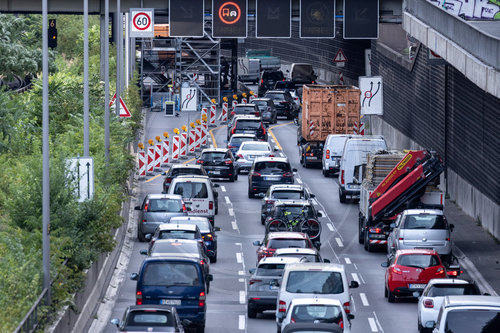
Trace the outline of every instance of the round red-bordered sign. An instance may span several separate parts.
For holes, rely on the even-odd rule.
[[[367,98],[372,98],[372,92],[370,91],[366,91],[364,95],[366,99]]]
[[[224,23],[230,25],[235,23],[238,22],[241,16],[241,10],[239,6],[236,3],[232,2],[225,2],[219,9],[219,19]],[[223,16],[223,14],[225,7],[229,12],[229,8],[226,7],[231,5],[234,6],[237,11],[237,16],[234,20],[230,21],[226,20]]]
[[[151,18],[147,13],[143,12],[140,12],[135,15],[134,16],[132,21],[134,26],[137,30],[143,31],[149,28],[151,24]],[[144,27],[141,27],[136,24],[138,16],[143,16],[148,20]]]

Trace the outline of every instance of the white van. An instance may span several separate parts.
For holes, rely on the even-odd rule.
[[[212,184],[211,180],[206,176],[201,176],[187,175],[185,176],[179,176],[173,179],[168,191],[169,194],[176,194],[181,195],[188,210],[188,215],[193,216],[198,216],[207,217],[210,221],[213,226],[214,224],[214,216],[216,215],[217,205],[217,198],[218,194],[215,188],[220,186],[217,184]]]
[[[323,175],[326,177],[330,176],[339,171],[340,165],[340,161],[345,143],[347,139],[357,137],[364,137],[360,135],[338,134],[329,134],[325,141],[323,152],[322,163],[322,167]]]
[[[346,275],[344,265],[328,263],[300,263],[296,264],[286,264],[277,299],[276,321],[278,333],[281,329],[281,323],[292,300],[293,299],[319,297],[324,297],[338,299],[344,307],[346,313],[350,313],[351,297],[350,288],[355,288],[359,287],[359,283],[355,280],[348,284]]]
[[[355,166],[366,164],[367,158],[367,154],[373,152],[380,150],[386,150],[387,146],[383,136],[364,136],[363,138],[355,137],[346,140],[340,162],[339,179],[339,199],[341,203],[345,203],[347,194],[353,199],[359,199],[360,191],[360,185],[353,182]]]

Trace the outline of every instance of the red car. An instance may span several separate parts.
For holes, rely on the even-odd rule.
[[[272,257],[276,249],[283,248],[307,248],[314,249],[313,244],[307,234],[299,232],[269,232],[264,238],[262,242],[258,241],[254,241],[252,245],[259,246],[257,253],[257,263],[264,257]]]
[[[447,278],[446,269],[441,260],[438,254],[435,250],[419,249],[413,249],[411,250],[400,250],[396,251],[395,255],[390,257],[387,262],[382,263],[382,267],[387,267],[385,278],[385,295],[390,303],[395,302],[395,297],[406,296],[413,296],[414,291],[422,291],[427,284],[429,280],[436,278]]]

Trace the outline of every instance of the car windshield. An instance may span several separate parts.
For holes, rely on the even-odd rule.
[[[282,93],[269,93],[264,96],[267,98],[269,98],[276,101],[285,101],[285,95]]]
[[[148,263],[144,271],[142,280],[144,285],[154,286],[152,285],[161,286],[181,285],[192,286],[199,285],[199,274],[194,264],[187,263],[161,262],[155,262],[153,263]]]
[[[185,198],[208,198],[208,194],[207,187],[205,183],[193,182],[179,182],[175,184],[174,194],[178,194]]]
[[[241,150],[252,151],[269,151],[270,149],[268,144],[252,143],[248,142],[250,143],[246,143],[241,146]]]
[[[196,239],[197,237],[196,238],[197,235],[195,231],[189,230],[163,230],[159,232],[159,234],[158,238],[161,239]]]
[[[235,137],[233,136],[230,141],[229,144],[230,145],[240,144],[247,141],[256,141],[252,138],[244,137]]]
[[[409,267],[424,268],[436,266],[440,265],[440,261],[436,255],[418,254],[406,254],[404,255],[400,255],[397,261],[398,265]]]
[[[304,239],[271,239],[266,247],[275,249],[284,248],[307,248],[307,241]]]
[[[286,212],[288,216],[290,216],[296,218],[303,215],[304,214],[305,217],[314,217],[314,215],[311,207],[307,205],[305,206],[280,206],[276,207],[276,216],[280,216],[284,214]]]
[[[256,112],[256,111],[254,107],[244,106],[246,107],[240,106],[236,106],[233,112],[235,112],[235,114],[252,114]]]
[[[149,202],[147,208],[147,212],[183,212],[183,208],[181,200],[176,199],[172,199],[163,198],[159,199],[149,199]]]
[[[449,333],[468,333],[472,332],[483,333],[498,333],[500,330],[500,310],[496,309],[495,310],[477,309],[463,309],[461,310],[453,310],[448,313],[444,329],[444,332]]]
[[[404,229],[447,229],[447,225],[443,215],[421,214],[423,215],[413,215],[407,216],[402,227]]]
[[[298,305],[294,307],[292,311],[291,318],[292,322],[313,322],[330,323],[334,323],[338,324],[342,319],[342,313],[341,309],[337,306],[331,305],[318,305]]]
[[[304,199],[304,193],[301,189],[301,191],[281,190],[276,190],[272,192],[271,198],[276,199]]]
[[[344,289],[341,273],[339,272],[317,271],[290,271],[286,287],[286,291],[293,293],[331,294],[338,294],[343,293]]]
[[[171,176],[188,175],[192,174],[193,175],[203,175],[203,172],[201,168],[175,168],[171,170],[170,175]]]
[[[256,271],[256,275],[261,276],[281,276],[283,272],[285,265],[286,264],[262,264],[260,265],[259,265]]]
[[[283,80],[284,76],[283,72],[279,71],[275,71],[277,72],[264,72],[262,78],[265,80],[269,80],[278,81]]]
[[[199,253],[198,243],[196,242],[191,243],[179,242],[173,241],[158,241],[154,243],[151,249],[151,253],[186,253],[190,254],[194,253],[195,254]]]
[[[261,127],[261,123],[260,120],[242,120],[238,119],[236,123],[236,129],[257,129]]]
[[[138,311],[133,311],[129,313],[126,320],[125,327],[132,327],[141,326],[156,327],[173,326],[174,321],[173,316],[171,312],[164,311],[148,310],[142,310]]]
[[[201,157],[201,160],[205,161],[209,161],[224,160],[226,156],[226,153],[224,152],[204,152]]]
[[[271,174],[275,173],[277,174],[281,174],[285,172],[290,172],[291,170],[289,163],[284,162],[280,162],[268,161],[266,162],[259,162],[255,164],[255,171],[260,173]]]
[[[479,293],[478,288],[471,284],[434,284],[429,289],[426,296],[430,297],[434,297],[454,295],[478,295]]]
[[[210,232],[210,223],[208,219],[193,219],[179,218],[173,217],[175,218],[171,218],[170,223],[175,223],[190,224],[197,225],[201,233],[205,233]]]

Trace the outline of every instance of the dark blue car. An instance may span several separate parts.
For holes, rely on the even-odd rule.
[[[218,227],[213,227],[212,225],[206,217],[190,216],[172,218],[170,223],[194,224],[198,226],[198,230],[199,229],[208,252],[207,253],[210,259],[210,262],[213,263],[217,262],[217,236],[214,232],[220,230]]]
[[[204,332],[206,317],[206,295],[208,292],[209,284],[212,279],[212,275],[204,273],[203,268],[198,260],[191,258],[187,258],[171,256],[167,257],[153,258],[145,258],[138,273],[131,274],[131,279],[137,281],[136,290],[136,305],[147,304],[158,304],[175,306],[181,320],[188,319],[198,332]]]

